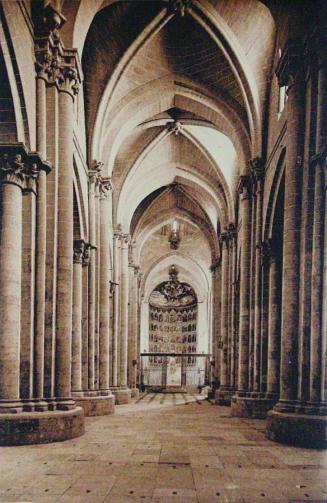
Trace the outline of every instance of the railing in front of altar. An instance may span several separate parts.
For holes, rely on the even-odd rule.
[[[210,384],[211,380],[211,368],[210,361],[211,355],[202,353],[152,352],[144,352],[140,354],[140,389],[155,388],[159,390],[170,389],[202,388],[202,387]]]

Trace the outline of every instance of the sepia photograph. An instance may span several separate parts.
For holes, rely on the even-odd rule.
[[[327,503],[327,0],[0,0],[0,503]]]

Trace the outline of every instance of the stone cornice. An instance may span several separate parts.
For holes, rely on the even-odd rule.
[[[48,174],[51,170],[51,165],[42,159],[38,152],[29,152],[23,143],[19,143],[17,144],[10,144],[0,145],[0,165],[1,183],[13,184],[17,185],[26,192],[32,192],[36,193],[38,173],[43,170]]]

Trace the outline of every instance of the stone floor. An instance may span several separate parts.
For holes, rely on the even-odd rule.
[[[265,421],[230,418],[228,408],[214,406],[211,402],[200,397],[183,394],[151,394],[140,397],[137,403],[117,407],[115,416],[86,418],[86,435],[77,439],[55,444],[34,446],[0,448],[0,502],[67,503],[238,503],[327,502],[327,453],[282,446],[267,440],[264,436]]]

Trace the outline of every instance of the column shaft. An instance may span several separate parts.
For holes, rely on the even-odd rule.
[[[73,136],[73,99],[67,92],[59,92],[59,116],[60,120],[59,137],[58,187],[58,222],[57,233],[58,237],[57,256],[57,287],[56,310],[56,372],[55,395],[59,399],[58,408],[65,409],[73,406],[74,402],[69,399],[71,392],[71,348],[72,326],[72,294],[73,260]]]
[[[89,239],[90,243],[88,275],[88,356],[88,387],[90,391],[95,389],[95,321],[96,283],[95,259],[96,249],[96,214],[95,201],[97,178],[97,172],[90,172],[89,195]]]
[[[22,189],[19,185],[3,183],[1,187],[2,197],[0,240],[1,244],[0,251],[0,316],[1,320],[0,329],[0,412],[20,411],[22,408],[19,402],[19,372],[20,350],[20,335],[21,285],[21,257],[22,235]]]
[[[44,355],[45,333],[45,301],[46,257],[47,213],[47,187],[46,172],[41,169],[38,179],[38,188],[36,202],[36,258],[35,297],[35,326],[34,349],[34,394],[35,398],[40,399],[44,397]],[[46,81],[42,78],[36,78],[36,138],[37,150],[44,159],[46,155]]]
[[[113,302],[114,311],[113,314],[113,329],[112,352],[112,386],[116,387],[118,384],[118,348],[119,334],[120,312],[120,284],[120,242],[119,235],[116,234],[114,237],[114,254],[113,258],[114,264],[113,274],[114,279]]]
[[[119,384],[122,388],[127,386],[127,361],[128,339],[128,265],[128,238],[123,237],[121,241],[121,269],[120,280],[121,284],[120,293],[121,301],[120,305],[121,309],[120,326],[120,359],[119,380]]]
[[[301,188],[303,140],[303,108],[304,86],[302,80],[290,87],[287,106],[288,110],[288,120],[289,128],[287,138],[285,177],[285,205],[284,218],[283,261],[283,282],[282,293],[284,301],[282,307],[281,373],[280,386],[280,400],[285,401],[295,400],[297,395],[297,385],[298,367],[297,363],[298,341],[299,295],[299,274],[300,256],[299,249],[301,226]]]
[[[78,241],[74,245],[73,285],[73,301],[72,324],[72,373],[71,384],[73,392],[81,392],[82,388],[82,275],[83,277],[82,269],[83,243]]]
[[[262,219],[262,209],[263,187],[261,178],[259,174],[256,181],[256,218],[255,241],[255,268],[254,291],[254,365],[253,388],[253,392],[260,392],[261,362],[261,302],[262,284],[261,249]]]
[[[110,305],[110,257],[109,224],[110,202],[107,193],[102,192],[100,200],[100,272],[99,277],[100,281],[99,298],[99,352],[99,386],[101,390],[109,390],[109,359],[110,317],[109,307]]]
[[[280,297],[278,277],[278,264],[275,256],[271,256],[270,260],[269,277],[269,312],[268,345],[268,361],[267,384],[267,393],[274,396],[278,395],[279,389],[280,353],[280,313],[281,309],[280,302]]]
[[[250,194],[249,179],[244,176],[241,180],[240,190],[241,190],[240,202],[242,225],[240,233],[241,243],[240,285],[240,314],[239,337],[239,360],[238,391],[247,391],[249,382],[249,328],[250,306],[250,277],[251,255],[251,211]]]
[[[222,346],[221,351],[220,374],[220,384],[223,388],[229,385],[228,372],[228,327],[228,258],[228,243],[227,241],[228,237],[226,233],[221,235],[222,247],[221,276],[221,330]]]

